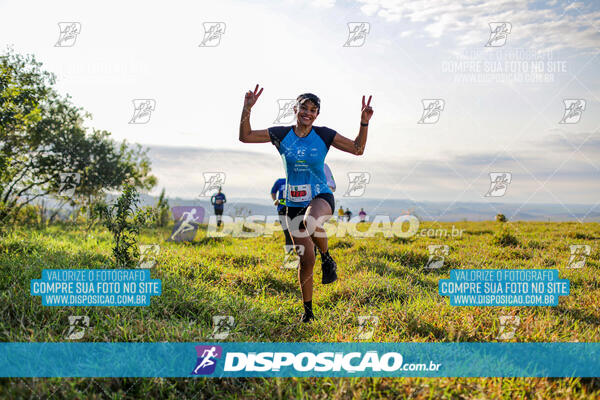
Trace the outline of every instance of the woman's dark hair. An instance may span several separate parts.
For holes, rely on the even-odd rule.
[[[315,94],[309,93],[303,93],[297,97],[297,101],[299,104],[303,104],[307,100],[312,102],[313,103],[314,103],[317,108],[318,112],[320,112],[320,99]]]

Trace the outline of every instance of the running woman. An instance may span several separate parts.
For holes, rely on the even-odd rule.
[[[313,272],[315,261],[313,246],[316,245],[321,255],[322,267],[322,284],[329,284],[337,279],[336,264],[329,253],[327,239],[323,225],[332,215],[335,205],[334,196],[328,186],[324,170],[324,159],[331,146],[354,155],[362,155],[366,144],[369,121],[373,114],[370,104],[372,96],[366,101],[363,95],[359,131],[354,141],[329,128],[312,126],[320,111],[320,99],[315,95],[308,92],[297,97],[297,105],[293,107],[296,114],[296,124],[292,126],[277,126],[260,130],[252,130],[250,123],[250,111],[263,91],[257,84],[254,91],[248,91],[245,96],[239,131],[239,141],[246,143],[266,143],[270,141],[275,146],[282,157],[286,174],[286,211],[294,244],[304,246],[304,251],[300,258],[299,279],[304,305],[304,314],[301,322],[309,322],[315,317],[312,310]]]

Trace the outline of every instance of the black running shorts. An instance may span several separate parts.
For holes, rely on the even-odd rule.
[[[308,206],[304,207],[285,207],[287,217],[288,217],[290,222],[294,220],[297,216],[301,215],[305,215]],[[331,208],[332,214],[335,209],[335,202],[334,197],[332,193],[320,193],[314,198],[321,198],[327,201]],[[302,230],[306,229],[303,220],[300,225],[300,229]],[[290,225],[291,226],[295,225],[292,222]]]

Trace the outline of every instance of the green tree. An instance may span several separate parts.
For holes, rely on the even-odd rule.
[[[157,203],[155,212],[156,214],[156,226],[163,227],[167,225],[169,221],[169,204],[166,198],[166,193],[163,187],[159,196]]]
[[[63,200],[62,206],[68,202],[73,206],[77,204],[89,211],[93,202],[104,197],[105,192],[118,190],[125,184],[131,184],[142,190],[150,190],[158,181],[150,173],[150,161],[147,155],[148,150],[139,145],[131,146],[125,141],[119,144],[112,140],[109,132],[92,129],[89,135],[83,124],[90,115],[72,104],[69,96],[61,96],[53,88],[55,81],[54,75],[43,70],[33,56],[22,56],[10,50],[0,57],[0,224],[15,218],[21,208],[41,197],[59,195],[61,173],[79,173],[81,178],[74,197]]]

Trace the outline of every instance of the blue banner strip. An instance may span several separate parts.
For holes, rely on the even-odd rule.
[[[352,377],[378,376],[403,377],[600,377],[600,343],[314,343],[217,342],[211,343],[0,343],[0,377],[280,377],[307,377],[311,376]]]

